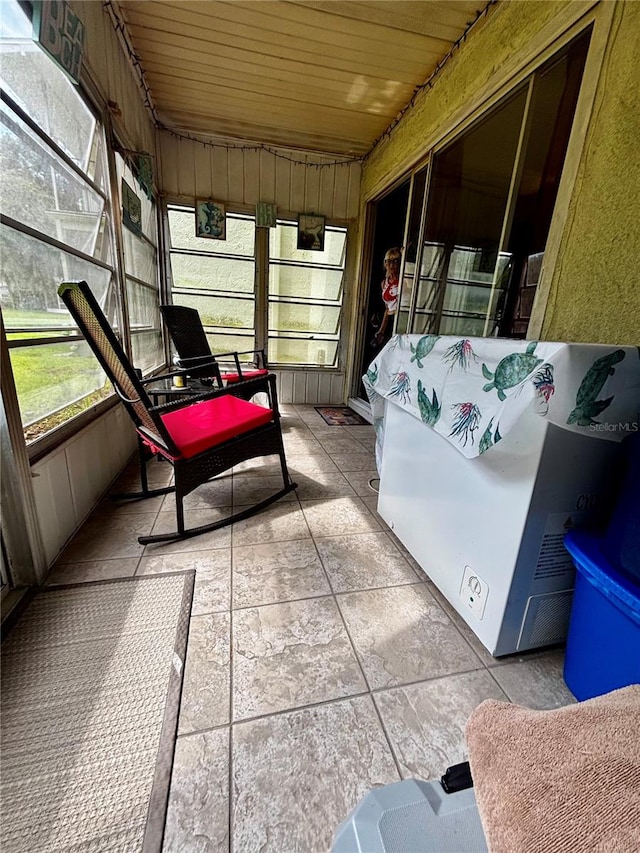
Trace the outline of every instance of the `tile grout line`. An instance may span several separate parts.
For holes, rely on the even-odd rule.
[[[233,529],[235,525],[232,523],[230,533],[229,600],[229,724],[228,747],[228,790],[227,795],[228,817],[228,845],[229,853],[233,853],[233,792],[233,711],[234,705],[233,686],[233,652],[234,648],[233,619],[233,587],[234,565],[234,542]],[[234,495],[234,483],[236,474],[232,473],[232,514],[235,508]]]
[[[240,719],[234,722],[233,726],[241,726],[245,724],[253,723],[268,720],[275,717],[281,717],[286,715],[332,705],[338,703],[347,702],[353,699],[358,698],[367,697],[371,695],[368,690],[363,690],[358,692],[326,699],[319,700],[319,701],[276,710],[266,713]]]
[[[361,660],[354,642],[349,631],[346,620],[340,606],[337,595],[333,592],[333,597],[344,626],[346,633],[363,676],[365,684],[367,685],[367,694],[370,698],[381,726],[383,734],[388,746],[399,776],[400,781],[403,778],[400,769],[399,763],[391,742],[389,735],[374,698],[371,686],[365,672],[364,666]],[[319,555],[324,569],[320,554]]]

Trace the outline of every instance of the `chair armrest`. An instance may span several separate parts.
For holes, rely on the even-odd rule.
[[[176,356],[175,363],[187,367],[199,367],[216,366],[216,357],[212,355],[202,355],[204,356],[182,357]]]
[[[252,354],[259,357],[255,359],[256,363],[260,362],[263,367],[266,367],[266,358],[264,349],[251,349],[253,350],[239,351],[232,351],[224,353],[216,353],[213,357],[216,361],[225,360],[232,360],[237,364],[239,360],[239,356]]]

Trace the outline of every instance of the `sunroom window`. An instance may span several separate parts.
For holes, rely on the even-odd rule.
[[[168,210],[171,250],[172,300],[174,304],[195,308],[199,312],[212,352],[246,351],[255,348],[255,222],[252,216],[226,213],[226,240],[197,237],[195,231],[195,216],[193,208],[171,206]]]
[[[346,228],[326,226],[323,251],[315,251],[297,248],[297,223],[279,222],[274,230],[270,228],[269,253],[268,308],[268,350],[270,363],[310,366],[337,366],[343,294],[346,247]]]
[[[269,241],[257,242],[254,216],[226,212],[226,240],[196,237],[194,208],[169,205],[168,216],[171,244],[171,290],[173,303],[198,309],[212,352],[244,351],[266,346],[270,366],[337,367],[343,300],[347,228],[327,225],[322,250],[298,249],[298,226],[296,222],[278,221],[277,226],[269,229]]]
[[[123,179],[141,201],[141,234],[137,235],[123,225],[122,230],[129,332],[131,337],[132,359],[135,366],[145,374],[162,365],[165,359],[159,308],[159,294],[156,203],[142,192],[129,166],[118,153],[116,160],[118,186],[121,193]]]
[[[115,326],[114,258],[109,217],[106,171],[106,143],[102,127],[73,84],[31,40],[31,24],[17,3],[3,2],[0,36],[2,99],[0,115],[0,190],[2,198],[2,264],[0,287],[4,321],[23,426],[30,442],[110,393],[95,360],[56,294],[60,281],[86,278]]]

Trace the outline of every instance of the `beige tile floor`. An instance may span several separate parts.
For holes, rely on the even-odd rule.
[[[174,521],[172,496],[118,508],[105,500],[64,552],[48,583],[60,583],[195,569],[196,581],[164,851],[231,851],[237,853],[326,853],[335,829],[369,788],[409,777],[431,779],[466,757],[463,730],[470,712],[485,698],[499,698],[542,710],[574,702],[562,679],[562,651],[548,651],[497,660],[491,657],[376,514],[376,497],[368,482],[376,476],[372,427],[328,427],[312,407],[284,407],[283,421],[287,458],[299,489],[258,516],[219,531],[170,545],[139,546],[136,537],[151,530],[170,529]],[[262,498],[278,485],[278,460],[271,458],[249,462],[194,493],[187,500],[187,524],[194,524]],[[152,464],[151,482],[163,484],[172,472],[162,463]],[[124,484],[135,475],[132,468],[120,478]]]

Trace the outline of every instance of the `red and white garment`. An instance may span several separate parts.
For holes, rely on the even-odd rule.
[[[389,316],[396,313],[398,302],[399,280],[397,276],[395,277],[386,277],[382,283],[382,298]]]

